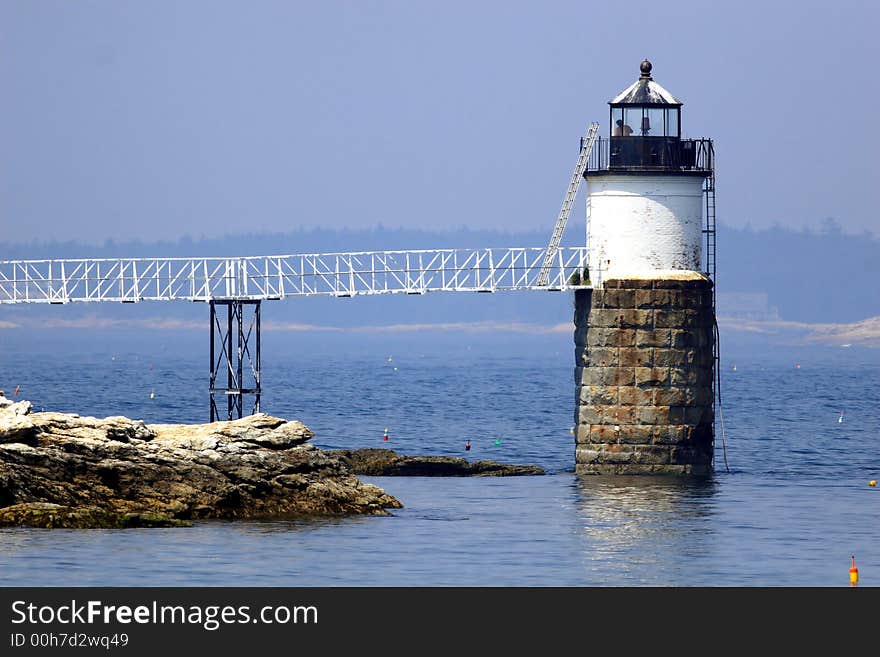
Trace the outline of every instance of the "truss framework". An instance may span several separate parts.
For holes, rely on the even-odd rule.
[[[541,286],[538,282],[547,249],[541,248],[444,249],[241,257],[26,260],[0,261],[0,304],[40,303],[61,304],[74,302],[209,301],[213,299],[274,300],[287,297],[320,296],[352,297],[358,295],[395,294],[420,294],[437,291],[492,292],[506,290],[550,290],[579,289],[590,286],[569,284],[572,274],[578,273],[577,282],[587,262],[587,249],[583,247],[558,248],[552,260],[547,283]]]

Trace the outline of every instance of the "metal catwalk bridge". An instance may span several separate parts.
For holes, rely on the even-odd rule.
[[[421,294],[438,291],[469,292],[492,292],[508,290],[559,290],[581,288],[580,279],[587,260],[587,249],[583,247],[557,248],[552,256],[546,284],[538,284],[548,250],[544,248],[522,248],[450,249],[233,257],[76,259],[0,261],[0,304],[64,304],[73,302],[212,301],[256,301],[315,296],[353,297],[357,295],[400,294]]]
[[[226,419],[242,418],[244,396],[253,396],[253,413],[260,412],[261,388],[261,301],[318,296],[347,297],[392,294],[424,294],[430,292],[492,292],[508,290],[559,290],[584,288],[587,248],[558,248],[552,244],[549,248],[449,249],[209,258],[146,258],[23,260],[0,261],[0,304],[66,304],[76,302],[111,302],[176,301],[207,302],[210,307],[210,376],[209,397],[211,422],[222,418],[216,395],[226,396]]]

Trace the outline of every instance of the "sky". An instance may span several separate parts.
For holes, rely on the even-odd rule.
[[[879,234],[880,135],[871,116],[879,101],[876,80],[880,2],[740,2],[544,1],[337,1],[307,2],[264,0],[0,0],[0,242],[167,240],[317,227],[334,228],[404,227],[442,230],[463,227],[520,231],[545,228],[549,238],[575,163],[580,139],[591,120],[608,134],[608,101],[637,78],[643,57],[653,62],[653,78],[683,102],[683,135],[715,140],[718,220],[733,227],[817,229],[831,218],[846,232]],[[569,226],[583,222],[583,191]]]

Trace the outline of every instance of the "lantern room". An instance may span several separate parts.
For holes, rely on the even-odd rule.
[[[646,59],[640,64],[640,78],[610,101],[609,169],[669,171],[693,166],[693,144],[681,142],[681,102],[651,78],[652,64]]]

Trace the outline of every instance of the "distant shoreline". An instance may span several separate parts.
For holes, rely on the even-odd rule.
[[[761,320],[718,315],[718,323],[721,331],[781,338],[794,345],[815,345],[869,347],[880,347],[880,316],[849,323],[811,323],[780,320]],[[428,331],[451,333],[479,334],[502,333],[528,335],[568,335],[574,330],[571,323],[543,324],[513,321],[484,321],[429,323],[402,323],[343,327],[266,321],[263,326],[263,331],[288,333],[383,334],[421,333]],[[0,321],[0,330],[39,330],[62,329],[179,331],[204,331],[204,322],[160,317],[148,319],[119,319],[87,317],[83,318],[46,320],[42,318]]]

